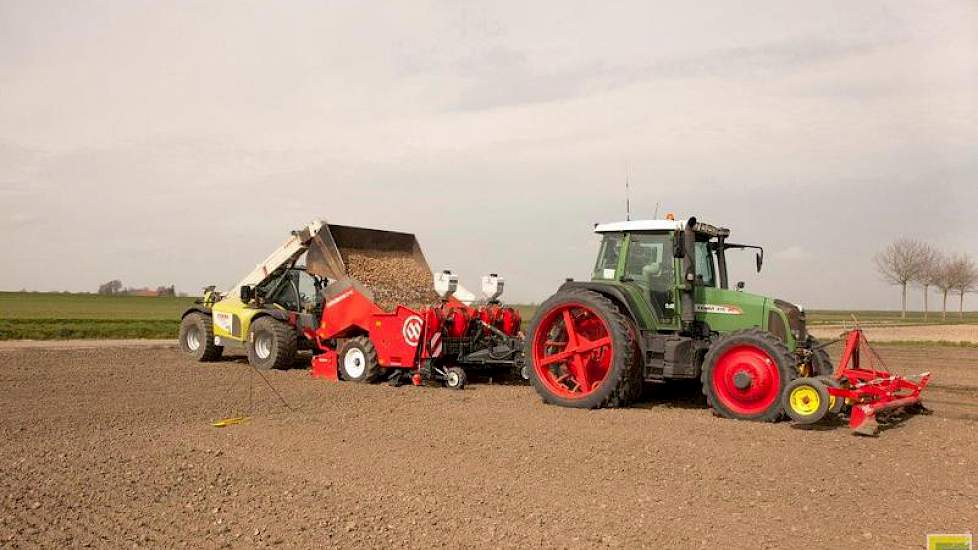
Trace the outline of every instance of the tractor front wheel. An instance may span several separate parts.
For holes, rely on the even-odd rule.
[[[713,343],[705,357],[701,379],[708,404],[720,417],[774,422],[782,415],[781,399],[785,386],[797,376],[795,357],[780,339],[768,332],[754,328],[729,333],[720,337]]]
[[[642,373],[634,325],[611,300],[590,290],[574,289],[558,293],[542,304],[529,329],[524,356],[527,362],[529,378],[535,389],[545,402],[575,408],[625,407],[640,395],[642,388]]]
[[[190,354],[196,361],[203,362],[214,361],[220,358],[224,348],[214,344],[213,326],[211,318],[203,313],[195,312],[185,316],[181,322],[179,334],[179,345],[184,352]]]
[[[296,330],[292,327],[271,317],[265,316],[253,321],[249,330],[249,335],[246,347],[249,361],[254,366],[261,369],[283,369],[292,365],[295,360],[297,345],[297,337]]]

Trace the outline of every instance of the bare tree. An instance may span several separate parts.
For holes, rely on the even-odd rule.
[[[952,271],[952,288],[959,293],[959,317],[963,319],[964,299],[965,294],[978,291],[978,268],[970,257],[965,254],[955,259]]]
[[[935,281],[935,285],[942,293],[942,320],[947,320],[947,299],[950,292],[957,286],[961,279],[960,272],[962,263],[960,257],[946,257],[941,261]]]
[[[120,280],[113,280],[99,286],[98,294],[105,295],[117,295],[122,291],[123,285]]]
[[[910,282],[917,280],[922,272],[924,263],[930,247],[922,242],[910,239],[901,238],[887,246],[874,257],[877,270],[884,280],[891,284],[900,286],[902,291],[902,318],[906,318],[907,300],[907,289]]]
[[[928,319],[929,309],[929,291],[931,287],[935,285],[938,278],[941,264],[944,258],[944,254],[939,250],[927,243],[922,243],[922,247],[920,253],[920,269],[912,281],[921,286],[923,293],[924,319]]]

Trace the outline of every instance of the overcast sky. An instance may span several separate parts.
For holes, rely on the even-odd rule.
[[[624,218],[623,175],[631,173],[633,217],[651,217],[656,207],[732,228],[734,240],[764,244],[768,260],[759,278],[744,260],[733,267],[732,280],[747,280],[748,289],[814,307],[899,308],[898,292],[879,281],[870,256],[896,236],[919,237],[978,258],[978,2],[968,1],[548,2],[189,2],[0,0],[0,289],[91,290],[112,277],[134,286],[172,284],[189,293],[210,282],[228,287],[296,228],[315,216],[341,223],[416,232],[433,268],[456,268],[466,286],[477,287],[480,273],[503,273],[510,301],[542,301],[566,277],[587,277],[594,259],[593,223]]]

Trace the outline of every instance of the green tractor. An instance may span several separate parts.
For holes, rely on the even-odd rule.
[[[722,417],[773,422],[783,414],[782,395],[789,382],[799,377],[831,375],[833,367],[827,354],[807,332],[804,310],[787,302],[743,292],[742,282],[733,290],[729,288],[726,252],[732,249],[756,249],[756,267],[759,272],[763,262],[763,248],[727,242],[730,231],[690,219],[681,222],[672,219],[632,221],[595,225],[595,232],[603,236],[592,279],[588,282],[568,280],[538,310],[527,334],[525,354],[530,364],[530,380],[545,402],[574,408],[625,407],[640,396],[644,383],[681,379],[700,381],[710,407]]]

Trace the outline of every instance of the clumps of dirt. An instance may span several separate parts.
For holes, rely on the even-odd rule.
[[[433,287],[432,274],[423,263],[418,262],[412,255],[399,252],[382,252],[341,248],[340,252],[346,265],[347,273],[366,287],[373,293],[375,303],[387,311],[391,311],[399,304],[414,308],[437,305],[441,301]]]

